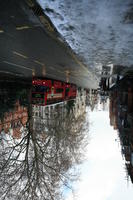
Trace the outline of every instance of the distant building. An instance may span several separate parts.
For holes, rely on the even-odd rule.
[[[116,130],[117,128],[120,139],[122,155],[124,155],[125,159],[125,162],[127,173],[130,177],[133,184],[133,77],[129,77],[127,76],[120,80],[119,83],[112,88],[110,96],[110,125],[112,125]]]
[[[28,120],[28,112],[26,107],[20,105],[19,101],[18,100],[15,104],[15,106],[13,110],[9,112],[6,112],[4,115],[3,119],[1,120],[0,121],[0,132],[3,131],[6,133],[9,133],[10,130],[12,130],[12,134],[13,138],[21,138],[21,128],[26,125],[26,124]]]

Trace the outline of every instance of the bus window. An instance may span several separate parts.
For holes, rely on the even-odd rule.
[[[49,87],[40,85],[33,85],[32,90],[32,92],[45,92],[49,91]]]
[[[57,88],[56,91],[56,93],[62,93],[63,92],[63,88]]]

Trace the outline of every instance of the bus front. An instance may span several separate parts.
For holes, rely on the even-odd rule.
[[[46,104],[46,98],[48,90],[48,86],[39,84],[35,83],[37,84],[32,83],[32,95],[31,100],[32,104],[36,105],[45,106]]]

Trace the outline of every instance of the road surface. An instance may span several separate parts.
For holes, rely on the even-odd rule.
[[[84,64],[79,61],[77,57],[56,31],[51,23],[48,19],[42,12],[38,5],[27,4],[27,2],[22,0],[17,0],[11,1],[6,0],[2,1],[1,0],[0,13],[0,73],[13,74],[20,77],[31,78],[32,76],[43,77],[51,78],[74,83],[82,87],[89,88],[97,88],[98,82],[97,77],[90,71],[87,68]]]

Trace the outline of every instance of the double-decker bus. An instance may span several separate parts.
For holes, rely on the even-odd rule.
[[[43,80],[39,79],[35,79],[33,80],[32,81],[32,96],[31,101],[32,99],[32,104],[41,105],[47,105],[58,102],[67,100],[76,98],[76,96],[77,90],[76,85],[55,80],[51,80],[45,79]]]

